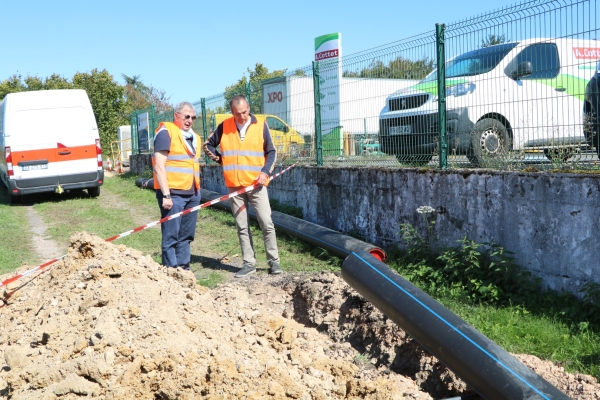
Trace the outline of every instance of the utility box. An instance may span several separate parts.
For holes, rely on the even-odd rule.
[[[131,125],[126,125],[124,126],[119,126],[117,130],[117,134],[119,147],[119,150],[121,157],[124,166],[129,166],[129,157],[132,153],[131,138]]]

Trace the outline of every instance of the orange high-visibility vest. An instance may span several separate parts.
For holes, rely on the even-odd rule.
[[[257,118],[257,123],[252,123],[249,125],[243,142],[241,141],[234,118],[232,117],[223,121],[223,132],[220,143],[223,170],[226,187],[244,187],[252,185],[259,175],[265,163],[264,144],[264,138],[263,133],[265,121]],[[268,186],[268,179],[264,186]]]
[[[156,130],[157,134],[163,125],[167,130],[171,140],[171,144],[165,165],[167,178],[170,189],[183,190],[189,190],[194,185],[196,189],[200,189],[200,166],[199,161],[201,152],[200,145],[196,146],[195,155],[191,150],[180,130],[174,123],[168,122],[162,122]],[[154,169],[155,161],[153,156],[152,161],[154,173],[154,189],[160,189],[156,173]],[[198,144],[201,142],[197,140]]]

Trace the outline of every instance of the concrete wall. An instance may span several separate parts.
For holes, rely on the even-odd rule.
[[[435,233],[441,246],[455,246],[457,240],[466,237],[480,243],[493,241],[513,252],[517,263],[530,270],[552,288],[577,292],[583,283],[590,281],[600,282],[599,264],[600,253],[595,230],[600,224],[600,175],[506,172],[467,170],[446,171],[414,169],[296,167],[273,181],[269,187],[270,197],[301,208],[306,220],[346,233],[352,230],[369,242],[384,247],[400,243],[398,234],[400,223],[410,223],[426,235],[425,217],[415,211],[418,207],[426,205],[435,208]],[[225,194],[220,166],[209,165],[202,168],[202,188]]]

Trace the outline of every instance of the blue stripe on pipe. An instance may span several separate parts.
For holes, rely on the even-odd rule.
[[[403,292],[427,310],[432,314],[451,328],[460,335],[471,343],[489,357],[509,372],[528,386],[545,399],[550,400],[550,398],[546,396],[517,373],[504,364],[499,360],[480,346],[474,341],[427,306],[407,291],[376,268],[363,258],[354,252],[352,254],[361,260],[372,269],[384,278],[397,287]]]

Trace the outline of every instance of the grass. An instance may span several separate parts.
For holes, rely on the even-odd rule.
[[[69,245],[69,238],[74,232],[84,231],[95,234],[105,239],[160,219],[158,207],[154,191],[139,189],[135,184],[136,175],[124,174],[106,178],[99,198],[90,198],[85,191],[68,193],[62,195],[50,194],[39,195],[31,198],[34,208],[47,225],[47,233],[66,252]],[[211,207],[199,210],[196,236],[192,246],[191,268],[198,278],[198,283],[208,287],[214,287],[231,278],[232,274],[241,267],[241,255],[233,217],[230,212]],[[305,272],[316,272],[326,270],[340,270],[341,260],[321,249],[315,248],[294,238],[278,233],[277,237],[281,262],[284,271]],[[160,244],[161,238],[160,227],[154,227],[117,240],[113,243],[121,243],[151,255],[155,261],[160,262]],[[256,222],[252,220],[251,231],[254,239],[258,273],[266,273],[268,267],[262,239],[262,234]],[[25,209],[21,207],[9,207],[7,204],[6,209],[13,212],[20,212],[25,221]],[[28,236],[27,229],[20,229],[24,236],[14,242],[26,243]],[[19,266],[21,262],[7,264],[7,272]],[[285,205],[281,205],[280,209],[286,210]],[[21,252],[29,255],[33,252]]]
[[[5,274],[13,271],[24,263],[26,263],[33,266],[40,261],[32,250],[31,237],[29,231],[29,223],[26,214],[26,208],[19,206],[13,206],[9,205],[9,199],[7,191],[4,187],[0,187],[0,219],[2,222],[2,229],[0,229],[0,274]]]

